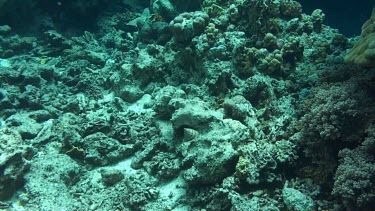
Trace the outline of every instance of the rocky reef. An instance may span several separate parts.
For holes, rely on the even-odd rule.
[[[304,13],[300,2],[292,0],[144,0],[46,1],[0,0],[0,210],[165,210],[250,211],[375,210],[375,96],[374,29],[375,11],[363,26],[361,35],[348,37],[325,23],[326,11],[317,8],[310,13]]]

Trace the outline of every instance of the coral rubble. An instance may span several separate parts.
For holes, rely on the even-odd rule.
[[[70,1],[37,1],[2,0],[0,7],[0,209],[13,210],[209,210],[213,211],[268,210],[375,210],[375,82],[374,59],[370,51],[374,46],[374,15],[364,24],[360,38],[349,38],[324,23],[327,11],[316,9],[306,15],[300,2],[292,0],[180,0],[124,1],[120,0]]]

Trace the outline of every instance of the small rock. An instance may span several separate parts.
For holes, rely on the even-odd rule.
[[[106,185],[111,186],[122,180],[124,177],[124,176],[119,170],[113,169],[105,169],[101,171],[102,180]]]

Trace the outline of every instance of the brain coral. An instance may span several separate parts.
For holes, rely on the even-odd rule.
[[[366,21],[362,27],[362,31],[360,39],[357,42],[354,46],[345,57],[345,62],[352,64],[357,64],[363,66],[367,66],[371,67],[375,66],[375,8],[374,8],[371,15],[370,19]]]
[[[196,11],[194,12],[185,12],[181,14],[176,17],[170,22],[170,26],[172,30],[175,41],[181,43],[186,42],[190,42],[193,37],[198,35],[203,32],[208,24],[209,20],[209,16],[205,13],[200,11]]]

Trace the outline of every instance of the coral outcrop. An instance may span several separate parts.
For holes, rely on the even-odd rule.
[[[369,20],[368,20],[363,24],[362,29],[361,35],[359,39],[345,57],[345,62],[350,63],[357,64],[362,66],[371,67],[375,66],[375,7],[372,12],[372,14]]]

